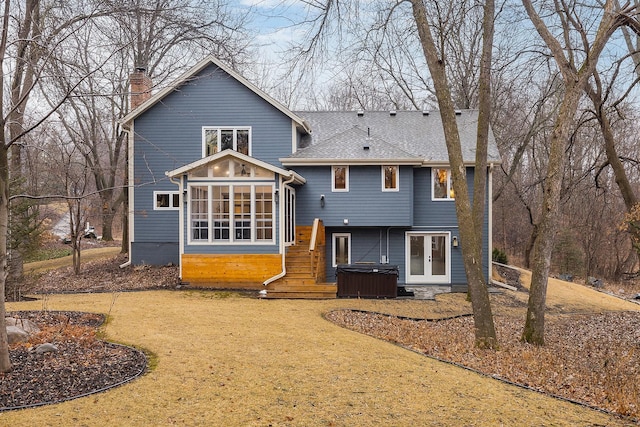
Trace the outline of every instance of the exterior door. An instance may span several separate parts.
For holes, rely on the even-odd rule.
[[[449,233],[406,233],[406,283],[425,284],[450,284],[450,242]]]

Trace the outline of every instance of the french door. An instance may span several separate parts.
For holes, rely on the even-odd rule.
[[[410,232],[406,234],[406,283],[425,284],[446,284],[450,283],[450,238],[449,233],[420,233]]]

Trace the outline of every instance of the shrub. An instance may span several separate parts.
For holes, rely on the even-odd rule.
[[[508,264],[508,259],[506,254],[504,251],[497,248],[494,248],[492,252],[492,260],[499,263],[504,264]]]

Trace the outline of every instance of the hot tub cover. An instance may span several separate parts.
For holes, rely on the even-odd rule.
[[[398,276],[398,265],[382,264],[341,264],[337,266],[337,273],[354,273],[375,274],[394,275]]]

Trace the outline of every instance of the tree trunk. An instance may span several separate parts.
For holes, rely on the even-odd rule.
[[[0,147],[0,373],[11,372],[12,366],[9,357],[9,352],[5,318],[6,313],[5,302],[5,290],[7,275],[7,244],[9,209],[9,196],[8,181],[9,177],[8,150],[4,147]]]
[[[554,245],[561,194],[565,160],[565,150],[574,121],[574,117],[583,88],[575,85],[567,88],[551,139],[547,172],[545,177],[541,219],[537,228],[537,235],[533,247],[531,263],[532,275],[526,320],[522,336],[522,340],[531,344],[544,345],[546,294],[551,262],[551,258]]]
[[[445,71],[445,61],[440,57],[431,33],[423,0],[411,0],[414,18],[423,50],[433,82],[439,106],[448,153],[455,195],[455,202],[463,259],[472,305],[476,346],[483,348],[496,348],[498,344],[491,309],[487,285],[482,267],[482,240],[480,232],[476,229],[466,179],[466,169],[463,159],[455,111]]]
[[[103,200],[102,221],[102,241],[113,241],[113,222],[115,217],[115,213],[112,205],[111,205],[109,200]]]
[[[545,179],[541,219],[538,225],[538,235],[533,246],[532,276],[527,313],[522,341],[543,346],[544,340],[546,293],[557,224],[565,159],[565,149],[568,143],[581,95],[586,88],[589,77],[593,75],[600,55],[612,34],[621,23],[618,14],[614,12],[615,1],[607,0],[603,7],[603,12],[594,41],[587,43],[588,35],[582,32],[583,48],[587,50],[584,63],[576,65],[572,56],[566,57],[566,52],[575,46],[562,46],[535,10],[530,0],[521,0],[536,30],[550,50],[562,75],[565,87],[565,92],[551,137],[548,166]],[[566,15],[560,18],[566,25],[569,20],[573,27],[562,26],[565,36],[575,30],[584,29],[573,15],[565,21]],[[556,13],[570,13],[572,12],[558,9]],[[565,41],[570,40],[568,36]]]
[[[638,202],[637,198],[629,180],[623,165],[617,153],[613,131],[608,117],[605,110],[605,106],[602,97],[602,88],[600,79],[598,73],[594,73],[594,79],[596,83],[596,88],[589,86],[587,92],[593,104],[596,117],[599,123],[605,144],[605,150],[608,161],[614,173],[616,183],[619,188],[628,212],[632,210]]]

